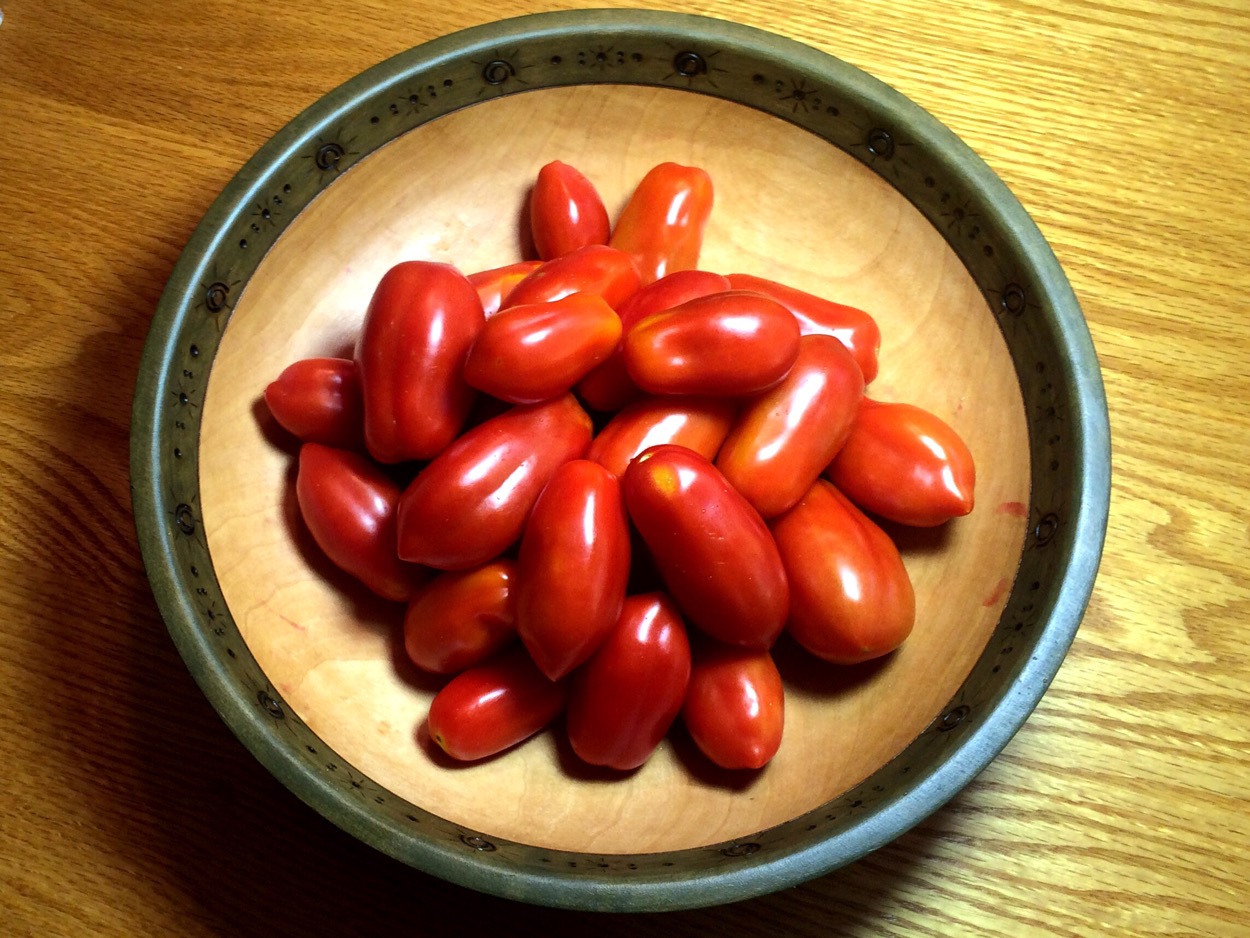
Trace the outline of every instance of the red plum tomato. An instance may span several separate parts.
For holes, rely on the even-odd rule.
[[[412,260],[394,266],[381,278],[366,312],[355,354],[363,396],[365,440],[371,455],[380,462],[391,463],[429,459],[441,452],[461,431],[477,393],[464,381],[464,360],[485,319],[478,293],[463,274],[448,264]]]
[[[519,540],[534,503],[554,472],[564,463],[583,456],[591,441],[591,420],[570,393],[535,405],[519,405],[470,429],[419,472],[400,497],[398,512],[398,551],[401,558],[444,570],[467,569],[494,559]]]
[[[430,574],[420,566],[402,562],[396,553],[397,533],[397,509],[401,490],[380,467],[361,454],[316,443],[305,443],[300,448],[296,481],[296,495],[301,517],[316,543],[334,564],[352,575],[380,596],[393,601],[407,601]]]
[[[708,459],[682,446],[665,444],[649,448],[631,462],[622,479],[628,515],[647,546],[656,568],[687,622],[723,642],[758,648],[769,648],[785,625],[790,595],[781,558],[766,525],[752,506],[736,491]]]
[[[913,630],[915,615],[915,596],[909,575],[893,539],[827,480],[819,479],[795,507],[772,522],[771,529],[789,581],[791,597],[787,630],[808,652],[836,664],[855,664],[885,655],[899,647]]]
[[[727,769],[760,769],[779,751],[783,736],[785,703],[783,682],[770,652],[743,648],[711,642],[695,644],[690,682],[682,711],[682,720],[699,750],[718,766]]]
[[[575,753],[585,762],[622,771],[636,769],[649,759],[682,709],[691,669],[690,643],[680,614],[670,599],[661,592],[626,597],[619,620],[591,659],[573,675],[566,722],[569,741]]]
[[[426,723],[430,738],[454,760],[471,761],[487,758],[511,748],[537,734],[555,720],[567,708],[568,682],[552,682],[541,673],[523,649],[517,648],[504,652],[455,676],[436,693],[430,705]]]
[[[560,465],[542,491],[529,517],[519,550],[516,595],[516,622],[518,633],[541,671],[555,681],[587,660],[611,630],[619,616],[630,571],[630,533],[618,478],[598,464],[581,458]]]
[[[610,222],[607,210],[594,184],[578,169],[560,161],[552,161],[540,169],[530,195],[530,225],[535,247],[540,258],[546,260],[561,256],[588,245],[607,245],[610,234]]]
[[[666,161],[655,166],[645,174],[630,197],[613,227],[609,244],[632,255],[637,262],[644,286],[676,271],[692,269],[698,265],[706,227],[713,207],[714,193],[711,178],[705,170]]]
[[[513,595],[516,579],[515,561],[500,559],[470,570],[442,572],[433,577],[412,599],[406,611],[403,628],[405,649],[410,660],[424,671],[436,674],[454,674],[483,662],[516,637]]]

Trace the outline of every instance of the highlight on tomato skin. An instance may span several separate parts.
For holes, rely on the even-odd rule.
[[[902,524],[917,527],[933,527],[971,512],[974,506],[975,464],[967,444],[949,424],[927,409],[908,403],[885,402],[864,398],[845,444],[823,473],[849,498],[864,511]]]
[[[541,260],[525,260],[468,274],[468,279],[477,292],[482,303],[484,316],[489,320],[501,309],[515,287],[542,264]]]
[[[266,386],[263,395],[268,409],[279,425],[303,442],[312,442],[357,451],[364,450],[363,415],[363,402],[356,363],[351,359],[320,357],[296,361],[285,368],[276,379]]]
[[[630,254],[606,245],[589,245],[542,263],[512,289],[500,309],[505,309],[511,306],[559,300],[573,293],[583,293],[597,295],[615,310],[640,288],[641,280],[637,265]]]
[[[645,450],[657,445],[669,443],[683,446],[713,461],[729,433],[738,409],[735,400],[715,397],[648,396],[626,406],[609,420],[594,438],[585,457],[599,463],[619,477],[624,474],[630,462]]]

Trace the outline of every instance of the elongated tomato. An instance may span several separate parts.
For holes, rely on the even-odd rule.
[[[783,738],[785,702],[783,681],[769,651],[749,649],[703,641],[694,647],[691,677],[682,711],[683,722],[700,751],[720,767],[730,769],[759,769],[769,762],[779,750]]]
[[[540,672],[522,648],[516,648],[458,674],[437,693],[431,703],[427,718],[427,728],[431,739],[453,759],[471,761],[490,757],[519,744],[544,729],[566,708],[568,697],[567,682],[551,682]]]
[[[511,559],[501,559],[470,570],[439,573],[416,594],[408,606],[404,621],[404,642],[407,655],[420,669],[437,674],[454,674],[483,662],[516,636],[513,595],[517,567]]]
[[[803,335],[797,360],[781,383],[747,402],[720,450],[716,465],[735,488],[744,495],[766,520],[792,507],[811,486],[845,443],[863,396],[864,384],[861,372],[849,350],[836,339],[825,335]]]
[[[441,451],[460,433],[477,393],[463,380],[464,360],[485,319],[477,292],[464,275],[448,264],[412,260],[394,266],[381,278],[366,312],[355,355],[363,394],[365,439],[370,453],[383,464],[430,459]]]
[[[314,442],[345,449],[364,450],[363,402],[356,363],[350,359],[323,357],[297,361],[288,366],[265,388],[264,397],[268,409],[281,426],[304,442]]]
[[[872,382],[878,374],[881,333],[876,320],[868,313],[858,308],[837,303],[819,296],[764,278],[748,274],[734,273],[726,275],[733,289],[754,291],[771,297],[786,306],[796,316],[803,334],[828,334],[840,340],[853,354],[867,384]]]
[[[595,186],[580,170],[560,161],[552,161],[540,169],[530,196],[530,224],[535,246],[540,258],[545,260],[560,256],[589,245],[606,245],[610,235],[610,222],[607,210]]]
[[[771,529],[789,581],[791,594],[787,629],[804,648],[822,659],[841,664],[854,664],[884,655],[898,648],[913,630],[915,615],[915,596],[909,575],[893,540],[828,481],[820,478],[794,508],[772,522]]]
[[[508,296],[502,308],[511,306],[555,301],[574,293],[587,293],[599,296],[614,310],[641,286],[641,279],[636,264],[631,256],[625,252],[605,245],[590,245],[544,262],[517,285]]]
[[[598,295],[575,293],[556,301],[510,306],[491,317],[479,333],[467,357],[464,371],[466,381],[472,386],[500,399],[514,403],[534,403],[562,395],[615,349],[621,334],[621,322],[614,310]]]
[[[618,478],[598,464],[581,458],[560,466],[542,491],[529,518],[520,546],[516,598],[516,624],[521,638],[541,672],[555,681],[582,664],[598,647],[618,620],[630,570],[630,534]]]
[[[867,512],[907,525],[930,527],[969,513],[974,506],[975,464],[966,443],[950,425],[931,412],[914,405],[865,399],[857,414],[846,442],[825,473],[850,499]]]
[[[429,576],[429,572],[418,566],[402,562],[396,553],[399,488],[379,467],[360,454],[315,443],[306,443],[300,449],[296,493],[301,516],[317,544],[332,562],[385,599],[406,602]]]
[[[648,396],[628,405],[613,417],[596,435],[587,453],[587,458],[597,462],[619,477],[623,475],[630,461],[649,447],[667,443],[681,445],[711,460],[715,458],[732,425],[737,410],[734,400],[725,398],[667,396]]]
[[[756,510],[732,487],[710,461],[685,447],[669,444],[650,448],[631,462],[622,479],[628,514],[647,546],[661,576],[687,621],[710,635],[727,643],[759,648],[770,648],[785,623],[789,602],[788,587],[780,556],[769,532]]]
[[[673,308],[644,317],[626,330],[622,342],[624,361],[629,375],[643,391],[664,394],[744,396],[757,393],[779,383],[797,359],[800,334],[797,322],[785,307],[764,295],[742,291],[730,291],[699,297]]]
[[[584,454],[591,440],[591,421],[571,394],[538,404],[520,405],[469,430],[418,473],[400,498],[398,512],[398,552],[401,558],[443,570],[466,569],[494,559],[519,539],[536,499],[559,466]]]
[[[590,764],[632,771],[648,760],[681,710],[691,670],[690,644],[680,613],[663,592],[627,597],[618,621],[592,658],[573,675],[566,723],[570,744],[579,757]]]
[[[682,270],[667,275],[641,288],[617,309],[623,331],[643,317],[675,307],[693,299],[730,289],[728,279],[714,272],[697,270]],[[629,376],[620,343],[605,361],[598,365],[577,384],[576,391],[590,408],[601,411],[616,411],[637,398],[641,392]]]
[[[712,180],[705,170],[666,161],[654,167],[641,180],[615,223],[609,244],[633,255],[646,285],[676,271],[691,269],[697,266],[714,198]]]

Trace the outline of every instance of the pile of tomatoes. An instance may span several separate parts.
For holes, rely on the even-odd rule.
[[[703,754],[725,769],[759,769],[778,751],[784,722],[784,685],[769,650],[784,630],[813,655],[839,665],[889,654],[907,638],[915,621],[914,591],[898,550],[878,520],[933,526],[972,510],[974,469],[967,446],[947,423],[919,407],[864,396],[877,372],[880,332],[870,314],[758,277],[697,269],[713,199],[712,180],[701,169],[664,162],[645,175],[613,225],[595,186],[573,166],[553,161],[537,177],[528,203],[537,258],[469,275],[446,263],[401,262],[384,274],[369,304],[352,359],[315,358],[291,364],[264,392],[272,416],[301,441],[296,488],[301,515],[317,544],[335,564],[402,609],[403,646],[418,668],[447,677],[427,712],[428,735],[454,759],[478,760],[508,749],[563,717],[571,748],[587,763],[626,771],[642,765],[679,719]]]

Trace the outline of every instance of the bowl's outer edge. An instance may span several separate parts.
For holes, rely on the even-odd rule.
[[[530,15],[474,27],[427,43],[363,72],[304,111],[251,158],[208,211],[177,264],[160,301],[142,357],[132,413],[131,484],[136,530],[153,592],[177,648],[207,698],[248,749],[294,793],[344,829],[407,863],[467,887],[529,902],[575,908],[632,911],[686,908],[739,900],[800,883],[870,853],[923,820],[976,776],[1010,740],[1043,696],[1075,636],[1092,591],[1106,530],[1110,495],[1110,436],[1105,396],[1093,344],[1075,296],[1052,251],[1025,210],[988,166],[950,131],[909,100],[862,71],[810,46],[750,27],[701,16],[641,10],[594,10]],[[1066,367],[1061,378],[1070,406],[1067,419],[1074,454],[1066,476],[1075,510],[1059,536],[1065,561],[1056,567],[1044,629],[1008,691],[973,716],[943,763],[901,795],[889,795],[837,838],[810,840],[788,851],[711,849],[711,856],[734,858],[709,872],[596,873],[591,863],[575,872],[523,865],[504,850],[487,852],[393,828],[324,777],[308,772],[274,723],[241,690],[211,644],[175,561],[175,541],[181,534],[161,469],[163,464],[162,405],[174,391],[171,377],[181,322],[190,314],[197,285],[206,280],[206,263],[276,167],[328,132],[362,97],[402,83],[413,70],[543,37],[592,34],[604,38],[623,33],[666,36],[679,46],[699,37],[801,71],[836,76],[840,93],[878,111],[888,110],[950,175],[987,194],[1005,239],[1030,261],[1035,277],[1029,295],[1052,313],[1052,338]],[[464,843],[477,843],[469,830]]]

